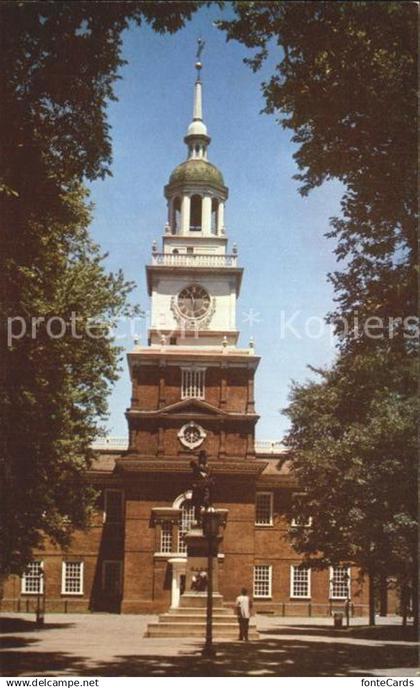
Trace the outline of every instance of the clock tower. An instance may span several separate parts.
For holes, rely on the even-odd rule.
[[[137,346],[128,356],[132,385],[131,407],[126,412],[129,428],[129,451],[122,463],[135,459],[173,462],[189,458],[200,449],[206,450],[210,461],[244,460],[254,457],[254,429],[258,419],[254,406],[254,374],[259,361],[252,344],[247,348],[237,348],[238,334],[236,323],[236,305],[240,289],[243,269],[239,267],[236,245],[228,251],[228,239],[224,222],[224,211],[228,193],[222,174],[208,159],[208,148],[211,140],[203,120],[202,99],[201,62],[196,62],[197,76],[194,87],[193,117],[184,139],[187,149],[187,159],[174,169],[164,189],[168,210],[161,249],[153,242],[151,262],[146,268],[148,291],[151,298],[151,321],[147,346]]]

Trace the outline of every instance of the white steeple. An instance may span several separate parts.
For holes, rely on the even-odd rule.
[[[232,249],[232,254],[227,253],[228,242],[224,222],[224,206],[229,194],[222,175],[218,168],[207,160],[207,148],[210,141],[203,119],[201,70],[203,65],[199,59],[205,42],[199,40],[196,66],[197,74],[194,87],[193,116],[184,140],[188,147],[188,157],[173,170],[165,189],[165,196],[168,202],[168,216],[160,253],[156,243],[152,248],[152,265],[147,266],[148,286],[152,299],[150,337],[151,345],[166,349],[175,343],[194,348],[221,347],[223,339],[223,350],[236,344],[238,333],[236,329],[236,301],[239,294],[242,271],[237,265],[237,248]]]
[[[199,58],[204,47],[204,40],[198,39],[197,60],[195,67],[197,71],[197,75],[194,87],[193,118],[189,126],[184,140],[188,147],[188,159],[200,159],[207,160],[207,148],[211,140],[207,132],[207,128],[203,120],[202,93],[202,84],[200,76],[202,67],[202,63]]]
[[[187,130],[187,136],[207,136],[207,128],[203,121],[202,108],[202,83],[197,76],[194,88],[193,119]]]

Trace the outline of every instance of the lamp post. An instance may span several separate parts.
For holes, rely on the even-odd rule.
[[[42,563],[40,566],[40,572],[38,584],[36,608],[35,612],[36,618],[36,624],[39,628],[44,625],[45,603],[45,574]],[[42,605],[41,602],[41,595],[42,597]]]
[[[203,533],[207,539],[208,549],[207,578],[207,597],[206,620],[206,638],[202,653],[203,657],[215,657],[215,652],[213,646],[212,624],[213,616],[213,556],[218,533],[218,515],[214,508],[211,506],[205,510],[203,518]]]
[[[350,625],[350,606],[351,602],[350,591],[351,580],[349,575],[347,571],[346,570],[345,577],[345,578],[347,586],[347,595],[345,605],[346,622],[346,626],[349,627]]]

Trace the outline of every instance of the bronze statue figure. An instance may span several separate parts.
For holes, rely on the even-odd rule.
[[[194,509],[194,518],[198,525],[202,525],[201,508],[206,509],[212,505],[212,492],[214,485],[214,480],[211,475],[210,469],[207,465],[207,454],[204,450],[200,450],[198,458],[198,461],[192,460],[190,464],[192,471],[192,502]]]

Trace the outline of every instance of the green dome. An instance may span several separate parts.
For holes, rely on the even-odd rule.
[[[199,159],[190,159],[177,166],[170,176],[169,183],[171,185],[186,182],[200,182],[212,184],[218,186],[224,186],[224,180],[220,171],[212,164],[207,161]]]

